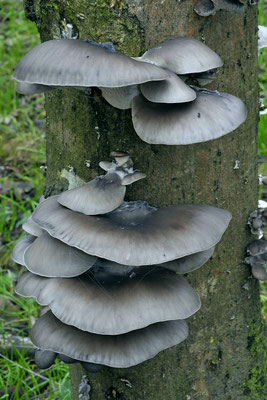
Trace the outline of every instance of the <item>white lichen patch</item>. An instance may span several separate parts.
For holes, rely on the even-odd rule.
[[[68,182],[68,189],[72,189],[83,186],[85,183],[85,181],[81,179],[78,175],[75,174],[74,169],[73,167],[69,166],[69,170],[68,170],[64,168],[60,173],[60,178],[65,178]]]

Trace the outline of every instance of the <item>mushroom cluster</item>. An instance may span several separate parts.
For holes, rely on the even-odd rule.
[[[245,7],[243,2],[239,0],[198,0],[197,4],[195,5],[194,10],[199,16],[207,17],[216,13],[216,11],[223,10],[224,10],[235,13],[240,13],[244,12]]]
[[[249,214],[248,223],[251,233],[257,236],[257,239],[253,241],[248,245],[247,250],[248,255],[245,259],[245,263],[250,264],[251,268],[252,275],[257,279],[263,281],[267,281],[267,272],[265,268],[267,264],[267,245],[266,236],[263,234],[266,233],[267,227],[267,208],[260,207]]]
[[[89,87],[99,87],[105,100],[117,109],[131,109],[133,125],[137,134],[144,142],[152,144],[182,145],[206,141],[218,138],[234,130],[246,119],[247,111],[242,101],[233,95],[202,89],[194,85],[204,85],[215,78],[217,69],[223,65],[221,58],[213,51],[203,43],[195,39],[186,37],[172,38],[149,50],[140,57],[134,58],[119,53],[111,43],[100,44],[89,40],[76,40],[70,39],[52,40],[42,43],[30,51],[19,63],[14,72],[13,77],[18,83],[17,91],[24,94],[50,91],[59,87],[72,87],[83,90]]]
[[[142,201],[124,202],[125,185],[144,177],[140,172],[133,169],[133,162],[127,154],[116,153],[115,161],[99,163],[107,170],[106,175],[98,177],[83,186],[43,200],[23,226],[28,235],[16,244],[12,258],[27,269],[16,286],[16,292],[23,297],[34,297],[38,303],[51,308],[35,324],[31,332],[31,339],[38,349],[35,358],[39,368],[47,368],[52,365],[56,357],[67,363],[80,362],[87,371],[97,371],[104,366],[123,368],[131,367],[153,357],[158,353],[185,340],[188,334],[188,327],[184,320],[197,312],[200,307],[200,300],[198,294],[181,275],[197,269],[211,257],[231,218],[229,211],[201,204],[188,204],[157,209]]]

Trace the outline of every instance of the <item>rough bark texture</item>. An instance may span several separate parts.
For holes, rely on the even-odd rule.
[[[192,11],[196,1],[170,0],[99,0],[95,1],[81,0],[72,1],[26,0],[25,6],[28,17],[37,23],[42,41],[60,36],[60,28],[63,18],[74,25],[81,39],[90,38],[99,42],[111,41],[123,52],[132,56],[139,56],[145,50],[170,37],[179,36],[191,36],[202,40],[223,58],[224,66],[212,87],[238,96],[247,104],[248,118],[241,128],[215,141],[186,146],[160,146],[143,143],[134,132],[129,111],[116,110],[105,102],[94,88],[90,97],[71,89],[58,90],[46,96],[47,123],[47,173],[46,196],[56,193],[66,188],[67,180],[60,178],[62,169],[71,165],[81,178],[88,180],[100,173],[98,162],[108,158],[110,150],[125,150],[131,153],[136,167],[147,174],[147,179],[134,184],[127,192],[129,200],[144,199],[154,206],[160,206],[190,202],[201,202],[230,210],[233,215],[232,223],[217,248],[214,257],[204,267],[188,276],[189,281],[199,291],[202,301],[202,310],[189,320],[190,336],[183,344],[163,352],[153,359],[133,368],[125,369],[106,369],[102,372],[88,375],[92,389],[90,395],[92,400],[116,399],[131,400],[260,400],[267,398],[266,377],[263,358],[266,351],[263,341],[263,324],[261,320],[258,283],[251,275],[250,268],[243,263],[246,247],[251,238],[246,224],[249,213],[257,207],[257,130],[258,110],[257,65],[257,7],[246,3],[245,14],[233,14],[221,11],[208,18],[199,17]],[[74,399],[78,399],[78,385],[84,372],[81,367],[73,366],[71,370]],[[90,168],[86,167],[85,160],[90,160]],[[238,159],[239,169],[234,169]]]

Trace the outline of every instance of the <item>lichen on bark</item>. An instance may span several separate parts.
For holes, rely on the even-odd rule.
[[[246,3],[244,14],[233,14],[221,11],[208,18],[201,18],[192,11],[196,1],[159,0],[117,1],[111,0],[87,1],[25,0],[26,10],[31,9],[43,41],[60,36],[61,22],[64,18],[75,27],[80,39],[88,38],[101,42],[112,41],[120,51],[132,56],[139,56],[145,50],[170,37],[179,36],[191,36],[202,40],[220,55],[225,64],[211,88],[237,95],[245,102],[248,109],[248,120],[237,130],[217,140],[186,146],[148,145],[139,139],[133,129],[129,110],[124,111],[115,109],[104,101],[98,89],[93,88],[90,96],[72,89],[60,89],[46,95],[47,127],[47,174],[46,195],[57,193],[67,188],[67,180],[59,178],[61,171],[71,165],[81,179],[89,180],[101,172],[97,162],[107,159],[111,150],[130,151],[136,167],[147,174],[147,179],[137,182],[128,189],[126,197],[130,200],[143,199],[155,206],[184,203],[200,202],[231,210],[233,217],[230,226],[217,248],[213,258],[203,267],[188,276],[189,281],[199,291],[203,308],[189,321],[190,335],[184,343],[161,353],[153,359],[138,366],[124,370],[105,368],[103,372],[88,375],[92,389],[90,393],[92,400],[114,399],[135,400],[263,400],[267,395],[260,355],[267,352],[263,340],[263,327],[260,314],[259,285],[251,275],[249,267],[244,264],[245,249],[251,238],[246,225],[248,216],[257,206],[257,131],[258,109],[257,68],[257,9]],[[72,366],[71,370],[74,398],[78,398],[78,384],[84,372],[80,366]],[[256,337],[252,346],[248,345],[252,337]],[[86,168],[86,160],[90,162],[90,168]],[[239,169],[234,168],[238,160]]]

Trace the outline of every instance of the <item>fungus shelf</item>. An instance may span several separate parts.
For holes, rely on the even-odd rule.
[[[183,321],[196,313],[200,307],[200,297],[181,275],[192,271],[203,265],[213,254],[215,245],[219,242],[231,219],[230,212],[221,209],[200,204],[196,205],[191,204],[165,207],[157,209],[142,201],[124,202],[125,184],[143,178],[144,174],[133,169],[133,162],[126,153],[113,153],[115,161],[99,163],[108,171],[104,177],[98,177],[81,187],[67,191],[42,201],[23,227],[31,232],[14,247],[13,259],[27,269],[16,286],[16,293],[22,296],[35,298],[39,304],[47,306],[51,309],[35,323],[31,333],[31,339],[38,348],[35,359],[39,368],[49,368],[57,357],[65,363],[80,362],[86,370],[96,372],[105,366],[117,368],[127,368],[143,362],[162,351],[185,340],[188,334],[187,322]]]

